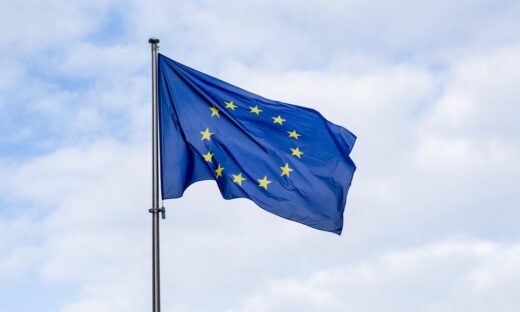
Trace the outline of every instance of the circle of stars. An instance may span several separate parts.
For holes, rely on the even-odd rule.
[[[230,174],[230,177],[235,184],[242,186],[242,183],[248,180],[242,175],[242,171],[235,174]],[[284,177],[289,178],[294,169],[290,167],[287,161],[284,166],[279,167],[281,171],[280,177]],[[269,180],[266,175],[262,178],[258,178],[258,187],[262,188],[267,191],[269,186],[273,181]],[[215,134],[208,128],[204,129],[206,130],[200,131],[201,137],[201,141],[211,141],[211,136]],[[225,109],[231,112],[240,107],[232,101],[224,101]],[[287,120],[280,115],[276,116],[272,116],[272,123],[283,126]],[[223,173],[224,169],[219,162],[214,170],[214,174],[216,179],[223,177]],[[291,152],[291,156],[294,156],[299,159],[305,154],[297,146],[294,148],[290,148]],[[249,106],[249,113],[253,114],[259,117],[263,111],[258,105],[254,106]],[[210,118],[216,117],[220,119],[220,110],[213,105],[209,107],[211,114]],[[302,135],[295,130],[287,131],[288,137],[297,141]],[[212,163],[214,154],[209,151],[202,156],[207,163]]]

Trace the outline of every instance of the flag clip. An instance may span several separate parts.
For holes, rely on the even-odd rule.
[[[150,208],[149,211],[151,213],[160,212],[161,214],[162,219],[165,219],[166,217],[165,211],[165,207],[164,206],[160,208]]]

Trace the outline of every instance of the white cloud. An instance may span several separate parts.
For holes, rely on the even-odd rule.
[[[125,76],[134,74],[141,74],[143,70],[149,68],[150,51],[145,41],[139,45],[112,45],[108,46],[99,44],[93,44],[89,42],[80,41],[66,47],[63,52],[63,58],[58,61],[56,66],[65,76],[72,77],[76,79],[85,78],[107,81],[123,78]]]
[[[520,73],[512,69],[520,66],[520,45],[500,46],[481,53],[477,53],[468,58],[456,60],[445,77],[443,94],[435,104],[425,126],[425,131],[435,134],[456,136],[460,137],[477,135],[484,140],[499,137],[509,139],[516,137],[519,130],[515,117],[520,114],[520,110],[517,104],[520,97],[520,91],[516,86],[515,82],[520,79]]]
[[[1,187],[5,193],[10,193],[9,198],[25,198],[27,203],[23,214],[38,226],[26,226],[21,230],[12,232],[16,224],[9,220],[4,221],[6,229],[16,247],[9,249],[5,257],[0,257],[0,274],[12,280],[18,275],[36,271],[42,280],[54,282],[77,282],[86,299],[81,303],[87,306],[112,307],[120,311],[141,310],[146,298],[137,299],[137,293],[146,292],[148,262],[146,258],[148,237],[144,232],[147,218],[146,207],[147,181],[149,180],[148,167],[142,160],[147,158],[141,146],[127,147],[114,142],[107,141],[95,143],[84,148],[68,148],[40,158],[9,171],[11,179],[9,184],[2,183]],[[41,238],[26,242],[15,235],[26,231],[33,234],[38,228]],[[70,303],[65,310],[76,310],[77,304]],[[45,205],[53,208],[46,213],[42,209]],[[33,253],[38,251],[36,263]],[[46,217],[37,220],[43,212]],[[135,284],[127,283],[130,277]],[[8,276],[6,272],[14,273]]]
[[[237,310],[242,311],[312,310],[343,311],[345,306],[362,311],[387,309],[459,311],[478,303],[476,311],[513,310],[518,304],[511,291],[519,287],[518,266],[518,177],[518,87],[518,34],[515,19],[519,6],[513,3],[495,7],[486,3],[450,2],[385,4],[355,1],[209,2],[171,3],[163,1],[112,2],[102,1],[88,3],[0,4],[0,26],[16,26],[17,32],[3,32],[1,51],[7,51],[0,65],[0,104],[2,125],[8,129],[0,143],[25,140],[24,149],[39,144],[50,146],[47,153],[0,159],[2,208],[10,214],[0,214],[0,249],[0,275],[3,286],[36,272],[38,280],[77,287],[79,293],[63,306],[63,311],[143,311],[150,305],[149,168],[149,48],[146,37],[157,34],[162,40],[162,52],[194,67],[271,98],[316,108],[332,121],[346,126],[360,136],[353,154],[358,167],[348,203],[344,236],[336,237],[272,216],[245,200],[223,201],[213,181],[193,185],[182,199],[167,202],[168,219],[163,223],[163,307],[165,311]],[[93,34],[115,14],[123,28],[116,41],[98,42]],[[23,37],[19,54],[10,50],[15,39]],[[11,211],[22,201],[25,208],[17,213]],[[9,155],[11,144],[1,151]]]
[[[40,49],[39,54],[55,45],[62,45],[72,40],[76,40],[100,28],[102,19],[111,5],[111,1],[100,0],[96,1],[83,1],[65,2],[58,0],[42,1],[24,1],[9,0],[0,2],[0,28],[5,30],[0,35],[0,50],[4,53],[11,55],[27,55]]]
[[[218,66],[213,60],[230,58],[274,68],[301,67],[322,67],[332,59],[350,53],[369,55],[384,59],[422,60],[430,64],[439,61],[452,60],[454,56],[467,55],[494,44],[509,44],[518,38],[517,18],[520,7],[515,1],[506,1],[498,5],[494,2],[484,1],[450,1],[420,2],[405,0],[389,3],[378,1],[288,1],[228,1],[224,4],[220,1],[189,2],[173,3],[165,1],[137,1],[123,12],[138,39],[154,34],[161,38],[165,48],[194,63],[210,66]]]
[[[520,246],[516,244],[497,244],[490,242],[442,242],[407,250],[397,250],[366,261],[340,267],[318,271],[305,278],[275,279],[249,297],[241,308],[231,311],[257,312],[266,311],[346,311],[431,311],[515,311],[520,305],[520,301],[515,290],[520,282],[519,266],[520,260]]]
[[[9,287],[16,281],[25,279],[41,262],[40,258],[41,250],[37,243],[37,239],[42,232],[41,225],[26,217],[24,218],[0,218],[0,236],[2,239],[0,242],[0,293],[3,288]],[[13,209],[23,209],[23,207],[13,207]]]

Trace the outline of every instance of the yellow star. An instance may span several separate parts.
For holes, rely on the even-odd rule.
[[[206,161],[211,163],[212,162],[212,158],[214,154],[212,154],[209,150],[208,153],[204,155],[203,156],[205,160]]]
[[[294,129],[292,132],[289,132],[288,130],[289,136],[290,137],[297,139],[298,139],[298,137],[302,135],[298,134]]]
[[[202,133],[202,138],[201,140],[207,139],[206,140],[210,141],[211,137],[214,133],[212,133],[209,131],[209,127],[208,129],[207,127],[205,131],[200,131],[201,135]]]
[[[214,106],[208,108],[210,109],[212,113],[211,112],[211,117],[215,117],[214,116],[220,117],[219,114],[219,110]]]
[[[280,168],[282,171],[281,177],[285,175],[289,177],[290,172],[291,172],[294,170],[288,166],[288,163],[286,163],[284,167],[280,167]]]
[[[237,105],[234,104],[233,101],[229,101],[231,102],[224,102],[226,106],[226,108],[228,108],[232,110],[233,110],[238,107],[237,106]]]
[[[254,106],[256,107],[250,107],[251,110],[249,111],[252,113],[256,113],[257,115],[261,114],[259,113],[263,111],[259,109],[258,106]]]
[[[294,149],[291,148],[292,154],[293,155],[299,158],[301,158],[301,155],[304,154],[304,153],[300,151],[298,147],[297,147]]]
[[[215,171],[217,179],[218,177],[222,177],[222,171],[226,168],[221,167],[220,164],[219,164],[217,169]]]
[[[277,123],[281,125],[283,125],[283,122],[287,120],[283,119],[280,115],[277,117],[272,117],[273,119],[273,123]]]
[[[263,179],[257,179],[259,182],[259,186],[265,188],[267,190],[268,183],[269,185],[272,181],[267,180],[267,178],[265,175]]]
[[[246,180],[247,179],[243,178],[241,173],[240,173],[237,175],[232,174],[233,178],[233,182],[238,184],[238,185],[242,186],[242,181]]]

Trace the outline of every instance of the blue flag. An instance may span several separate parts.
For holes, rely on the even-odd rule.
[[[284,218],[304,224],[314,228],[340,234],[343,226],[343,215],[348,191],[356,168],[349,155],[357,138],[351,132],[328,121],[315,110],[270,100],[254,94],[188,67],[159,54],[158,73],[159,117],[162,195],[164,199],[181,197],[185,189],[194,182],[205,180],[215,180],[224,199],[248,198],[267,211]]]

